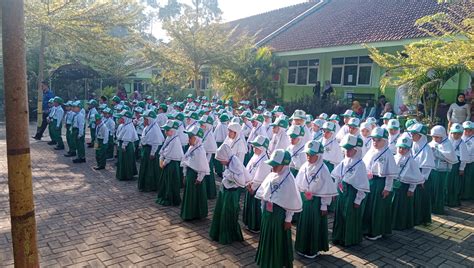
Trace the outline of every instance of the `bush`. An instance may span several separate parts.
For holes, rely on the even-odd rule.
[[[311,97],[312,96],[306,96],[308,97],[303,97],[297,100],[284,103],[285,114],[289,115],[293,114],[296,109],[303,110],[308,114],[315,116],[317,116],[322,113],[326,113],[330,116],[332,114],[342,114],[346,109],[350,109],[350,107],[346,105],[340,103],[334,98],[327,100],[323,100]]]

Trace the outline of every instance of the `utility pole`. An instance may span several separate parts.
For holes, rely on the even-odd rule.
[[[11,226],[15,267],[39,267],[35,214],[34,206],[28,126],[28,110],[26,68],[24,21],[24,0],[1,0],[2,21],[3,53],[4,74],[6,129],[8,172],[9,200],[10,204]]]

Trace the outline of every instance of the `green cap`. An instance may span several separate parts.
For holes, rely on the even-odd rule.
[[[176,120],[183,121],[185,118],[184,114],[180,112],[178,113],[174,116],[175,121]]]
[[[304,152],[310,155],[313,155],[320,154],[324,153],[324,147],[320,142],[313,140],[308,142],[305,145]]]
[[[207,115],[203,115],[199,120],[198,122],[201,124],[205,124],[206,123],[210,125],[213,125],[214,124],[214,120],[212,116]]]
[[[287,129],[289,125],[289,124],[288,120],[287,120],[283,118],[277,118],[274,123],[270,124],[272,126],[276,126],[281,127],[285,129]]]
[[[415,133],[420,134],[427,135],[428,131],[427,127],[424,125],[420,123],[415,123],[415,124],[411,126],[406,130],[411,133]]]
[[[167,120],[166,124],[160,127],[166,131],[172,129],[173,129],[177,130],[179,127],[179,122],[175,120]]]
[[[195,120],[199,120],[199,116],[198,112],[189,112],[186,116],[186,118],[190,118]]]
[[[327,121],[323,124],[322,129],[324,130],[328,130],[332,132],[335,132],[336,128],[336,126],[334,122]]]
[[[142,114],[144,111],[145,110],[141,107],[138,106],[134,108],[134,112],[137,113],[138,113]]]
[[[241,118],[245,118],[249,119],[253,116],[252,115],[249,111],[244,111],[240,116]]]
[[[388,132],[385,128],[379,127],[375,127],[371,132],[371,133],[370,137],[375,138],[388,139]]]
[[[389,129],[393,129],[398,130],[400,129],[400,124],[398,120],[396,119],[390,119],[387,125],[388,130]]]
[[[389,120],[395,118],[395,115],[394,114],[390,112],[386,112],[383,116],[382,119],[385,120]]]
[[[292,125],[289,129],[287,134],[290,138],[294,138],[303,137],[305,135],[304,128],[302,126],[296,125]]]
[[[284,113],[284,108],[281,106],[278,105],[274,107],[272,111],[272,113]]]
[[[260,147],[266,149],[268,149],[269,143],[270,142],[268,138],[264,136],[260,135],[258,135],[254,140],[250,142],[250,144],[257,148]]]
[[[360,124],[360,119],[356,117],[353,117],[349,119],[348,126],[359,128]]]
[[[356,115],[354,111],[352,110],[346,110],[345,113],[341,114],[341,117],[356,117]]]
[[[458,123],[454,123],[451,125],[450,132],[451,133],[463,133],[464,130],[462,125]]]
[[[122,117],[133,118],[133,115],[131,111],[126,110],[122,110],[119,114],[121,118]]]
[[[290,118],[291,119],[299,119],[306,120],[306,112],[302,110],[295,110],[293,114]]]
[[[113,96],[112,99],[112,101],[119,103],[121,100],[118,96]]]
[[[94,119],[97,120],[101,120],[102,119],[102,115],[98,113],[94,115]]]
[[[228,122],[230,119],[228,114],[226,113],[222,113],[224,114],[220,115],[219,120],[221,122]]]
[[[474,123],[471,121],[465,121],[462,126],[463,126],[463,127],[465,130],[474,129]]]
[[[103,113],[112,114],[112,110],[108,107],[104,108],[106,109],[103,109],[102,113],[103,111]]]
[[[398,147],[410,149],[412,146],[413,142],[410,136],[406,133],[403,133],[398,139],[396,143],[396,147]]]
[[[269,160],[267,160],[264,162],[273,167],[275,166],[282,165],[289,165],[291,161],[291,156],[289,152],[285,150],[281,149],[276,149],[272,154]]]
[[[157,115],[155,111],[150,110],[146,110],[143,114],[143,118],[144,117],[155,119],[157,118]]]
[[[143,101],[139,101],[137,104],[137,106],[142,108],[145,109],[146,103]]]
[[[341,147],[343,147],[345,149],[349,149],[357,147],[361,147],[363,146],[363,142],[361,138],[353,135],[347,134],[341,141]]]
[[[251,121],[257,121],[261,123],[265,122],[264,121],[264,119],[263,115],[259,114],[254,114],[251,119]]]
[[[328,120],[333,121],[334,120],[335,121],[339,121],[340,119],[338,115],[334,114],[332,114],[329,118]]]
[[[63,104],[63,102],[64,102],[62,98],[58,96],[57,95],[54,99],[54,103],[55,102],[59,104]]]
[[[94,99],[92,99],[88,101],[88,105],[97,106],[98,104],[96,100]]]
[[[204,134],[204,130],[203,129],[196,125],[193,125],[189,130],[185,131],[190,137],[192,136],[196,136],[200,138],[203,138]]]

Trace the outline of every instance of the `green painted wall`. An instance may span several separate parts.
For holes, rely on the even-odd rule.
[[[343,51],[297,55],[287,55],[292,53],[291,52],[284,55],[275,54],[286,62],[296,60],[300,60],[319,59],[318,79],[323,86],[325,80],[330,80],[332,66],[331,59],[339,57],[364,56],[369,55],[366,48]],[[342,100],[346,91],[353,91],[360,94],[374,94],[375,99],[383,93],[392,103],[395,96],[395,88],[388,88],[382,93],[380,90],[380,79],[384,72],[384,70],[374,63],[372,67],[372,72],[370,85],[358,86],[344,86],[336,85],[332,86],[336,89],[336,95]],[[284,85],[280,95],[282,96],[284,101],[289,101],[299,99],[305,96],[311,96],[313,85],[308,85],[304,86],[291,84],[287,84],[288,68],[282,69],[281,77]],[[454,101],[457,93],[466,89],[469,82],[469,74],[465,73],[455,77],[444,86],[440,97],[449,103]],[[396,46],[380,48],[381,51],[391,53],[402,50],[403,45],[396,45]]]

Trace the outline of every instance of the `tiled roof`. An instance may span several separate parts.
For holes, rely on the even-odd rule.
[[[235,34],[246,34],[250,36],[254,36],[257,42],[261,40],[275,31],[302,13],[310,8],[316,4],[314,3],[306,2],[260,14],[237,20],[227,23],[228,27],[235,28]]]
[[[446,6],[438,4],[436,0],[324,0],[325,4],[318,7],[312,12],[277,34],[269,38],[270,34],[296,17],[300,14],[314,6],[316,1],[301,4],[230,22],[229,25],[238,25],[252,34],[260,31],[256,36],[257,43],[267,36],[264,45],[270,46],[277,52],[346,45],[417,38],[427,36],[427,34],[421,31],[414,25],[416,20],[422,17],[446,10]]]

